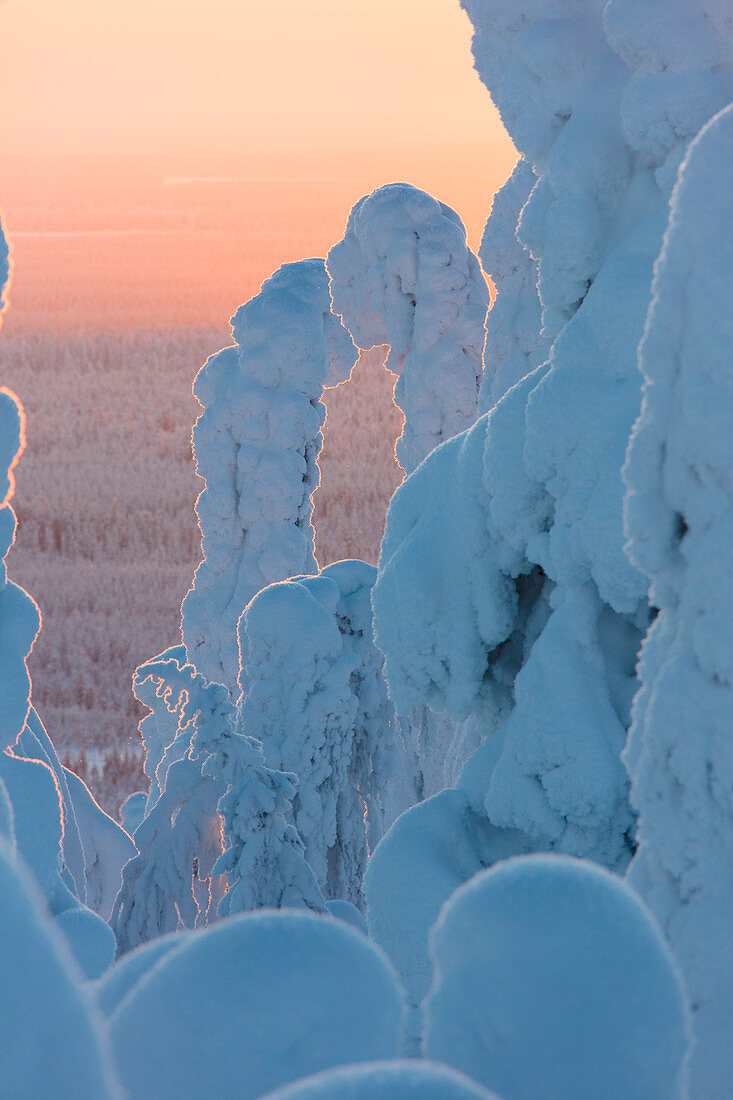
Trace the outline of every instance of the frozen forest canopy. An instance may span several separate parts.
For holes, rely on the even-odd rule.
[[[37,602],[12,579],[17,467],[35,447],[19,396],[0,386],[0,942],[3,952],[1,1090],[6,1097],[201,1098],[230,1095],[273,1100],[472,1100],[708,1100],[733,1096],[733,163],[733,14],[727,0],[531,0],[461,0],[473,27],[473,61],[520,155],[515,171],[494,200],[477,258],[456,211],[414,186],[391,182],[361,199],[327,256],[284,264],[231,319],[233,343],[208,358],[193,381],[200,412],[192,433],[203,560],[181,583],[181,617],[130,673],[134,695],[147,712],[139,727],[144,788],[129,795],[117,824],[56,752],[53,707],[45,714],[27,664],[42,625]],[[318,560],[314,510],[325,419],[324,390],[347,381],[360,354],[384,346],[402,424],[396,453],[407,476],[390,500],[378,562]],[[0,321],[10,275],[8,242],[0,231]]]

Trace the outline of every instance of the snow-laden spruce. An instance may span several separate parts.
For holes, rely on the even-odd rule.
[[[247,908],[290,906],[324,911],[324,903],[295,830],[286,821],[297,779],[266,767],[260,743],[236,732],[237,715],[224,685],[209,683],[191,664],[180,664],[181,652],[174,650],[137,670],[140,685],[145,675],[154,681],[161,702],[176,719],[176,737],[164,752],[155,772],[159,795],[134,833],[139,854],[126,865],[112,917],[120,955],[164,933],[202,926],[215,918],[218,907],[222,916]],[[223,874],[228,876],[228,893],[224,892]]]
[[[339,921],[293,912],[266,912],[236,917],[188,938],[158,961],[125,997],[109,1022],[117,1060],[128,1100],[180,1100],[201,1100],[230,1096],[251,1100],[298,1078],[340,1065],[394,1058],[398,1052],[401,1001],[396,979],[384,956],[368,940]]]
[[[639,847],[628,876],[655,912],[682,967],[695,1009],[692,1096],[725,1096],[733,1079],[733,806],[730,793],[733,788],[733,634],[733,314],[729,297],[733,276],[733,106],[710,121],[690,149],[673,196],[669,226],[655,276],[654,293],[639,360],[644,377],[644,403],[628,452],[626,516],[630,555],[651,580],[650,600],[660,611],[643,647],[641,683],[625,759],[632,777],[632,801],[639,813]]]
[[[452,209],[411,185],[400,183],[383,186],[360,200],[350,213],[344,238],[329,251],[327,261],[334,311],[342,316],[359,348],[390,344],[387,367],[398,375],[394,393],[396,403],[406,416],[403,431],[396,445],[396,458],[408,474],[441,442],[456,435],[475,420],[482,376],[486,315],[489,303],[488,287],[476,257],[468,247],[463,223]]]
[[[233,693],[238,676],[237,621],[252,597],[266,585],[293,575],[316,572],[311,498],[320,481],[317,458],[321,449],[325,407],[321,401],[323,389],[347,380],[358,355],[349,334],[331,310],[328,282],[323,260],[311,259],[283,265],[262,287],[258,295],[239,308],[231,321],[235,344],[210,357],[194,380],[194,394],[204,409],[192,431],[197,472],[207,483],[196,504],[204,555],[182,607],[182,633],[189,661],[211,682],[224,683]]]
[[[610,43],[633,72],[625,88],[621,108],[624,132],[629,144],[653,167],[656,182],[665,194],[669,194],[675,182],[678,169],[690,142],[709,119],[733,100],[733,22],[728,0],[647,0],[642,6],[634,0],[608,0],[604,13],[604,24]]]
[[[385,827],[414,799],[398,722],[387,694],[380,657],[372,642],[370,593],[377,570],[361,561],[342,561],[326,568],[317,577],[300,577],[264,588],[251,602],[239,623],[244,693],[241,703],[242,728],[262,743],[269,767],[297,774],[299,783],[292,796],[293,822],[304,844],[307,858],[326,897],[341,898],[361,906],[361,884],[370,848],[378,842]]]
[[[555,336],[579,307],[606,254],[608,237],[622,204],[629,177],[629,160],[619,126],[618,105],[626,74],[624,65],[606,42],[601,19],[606,0],[530,0],[519,7],[504,0],[460,0],[474,26],[473,50],[476,69],[489,91],[516,146],[539,177],[521,216],[519,236],[539,265],[539,285],[546,335]]]
[[[474,52],[478,69],[537,182],[521,213],[516,235],[539,264],[544,333],[557,333],[547,360],[514,385],[469,431],[437,449],[399,489],[391,502],[373,597],[376,642],[385,654],[386,676],[399,713],[422,700],[462,724],[469,741],[488,739],[464,768],[455,809],[465,823],[466,798],[472,814],[512,833],[519,846],[575,854],[623,872],[634,850],[634,816],[628,800],[628,777],[621,759],[637,685],[634,663],[649,620],[648,581],[624,554],[621,466],[641,398],[635,350],[643,332],[653,268],[666,222],[667,193],[654,156],[630,129],[628,89],[636,77],[606,41],[600,3],[536,2],[520,12],[494,0],[467,3],[475,27]],[[369,895],[369,919],[385,930],[380,941],[390,955],[411,934],[409,916],[393,895],[383,895],[376,882]],[[425,813],[425,843],[440,861],[441,850],[428,805],[413,812],[412,843]],[[701,88],[721,79],[710,51],[691,45],[693,55],[709,57],[711,79],[695,74]],[[517,347],[527,347],[524,310],[511,308]],[[424,961],[427,948],[421,933],[412,955]],[[689,132],[681,128],[677,140],[683,148]]]
[[[544,332],[558,331],[547,361],[514,386],[469,432],[439,449],[396,493],[390,508],[374,597],[376,638],[386,657],[386,675],[399,712],[421,698],[460,721],[473,717],[486,737],[496,729],[503,748],[490,775],[481,761],[483,810],[492,824],[522,831],[537,847],[567,851],[622,870],[632,851],[627,779],[620,757],[630,719],[636,653],[648,622],[647,581],[623,554],[621,465],[641,398],[635,351],[643,330],[654,259],[660,248],[667,200],[650,151],[636,147],[629,133],[627,89],[635,78],[606,40],[600,3],[537,3],[514,15],[496,0],[477,0],[467,5],[475,25],[474,50],[477,65],[520,151],[539,177],[519,219],[518,235],[539,265]],[[514,322],[518,346],[526,346],[525,315],[518,307]]]
[[[619,878],[591,864],[569,858],[544,855],[511,860],[481,874],[456,892],[443,910],[431,936],[436,978],[427,1003],[426,1055],[452,1065],[508,1100],[621,1100],[681,1100],[686,1094],[686,1056],[690,1038],[688,1013],[677,967],[655,923],[635,893]]]

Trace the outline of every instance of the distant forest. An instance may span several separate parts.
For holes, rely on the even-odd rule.
[[[191,379],[208,356],[229,341],[225,329],[201,328],[170,332],[4,333],[5,379],[24,398],[29,446],[17,470],[16,508],[20,529],[10,559],[14,579],[35,595],[45,622],[30,659],[35,702],[65,763],[83,777],[106,810],[116,816],[123,798],[143,785],[138,724],[144,712],[129,690],[134,668],[178,639],[178,609],[200,558],[199,534],[193,505],[203,484],[195,477],[189,433],[200,408],[191,394]],[[402,475],[392,453],[402,418],[392,401],[393,376],[384,369],[382,348],[364,355],[350,382],[327,393],[326,446],[321,458],[322,488],[314,497],[317,552],[321,566],[348,556],[376,563],[387,504]]]

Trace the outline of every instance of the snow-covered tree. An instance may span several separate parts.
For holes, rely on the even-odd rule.
[[[219,711],[198,725],[194,740],[204,755],[203,773],[226,785],[226,791],[218,803],[225,849],[212,870],[212,874],[227,874],[228,888],[217,907],[221,917],[256,908],[293,908],[325,913],[326,907],[313,870],[306,861],[304,845],[290,820],[297,789],[297,776],[267,768],[261,742],[232,730],[233,714],[227,700],[221,695],[218,703]]]
[[[635,350],[643,332],[654,261],[661,246],[668,196],[658,157],[632,132],[631,89],[637,78],[613,47],[622,42],[621,23],[599,0],[538,0],[520,9],[501,0],[465,0],[475,28],[473,48],[477,66],[518,149],[538,179],[518,218],[517,237],[538,265],[544,336],[554,337],[548,358],[513,386],[469,431],[437,449],[392,498],[373,597],[376,641],[385,654],[385,673],[399,713],[423,700],[463,724],[471,740],[485,742],[466,764],[452,810],[461,826],[475,828],[478,819],[510,833],[518,847],[571,853],[623,872],[634,850],[634,819],[621,755],[631,719],[638,649],[649,622],[648,581],[624,554],[621,466],[641,397]],[[382,944],[392,953],[409,934],[409,908],[375,882],[367,888],[370,919],[384,930]],[[721,84],[719,52],[692,41],[689,54],[702,66],[695,79],[703,89]],[[626,15],[628,41],[635,21],[648,43],[661,16],[657,5]],[[429,806],[413,810],[412,845],[425,813],[424,843],[441,860]],[[518,348],[527,347],[523,312],[509,308]],[[724,22],[694,18],[698,34],[723,36]],[[676,83],[680,66],[671,55],[655,65]],[[690,127],[670,125],[684,147]],[[646,86],[664,100],[662,76]],[[644,115],[667,117],[659,103]],[[683,96],[675,91],[676,109],[682,110]],[[654,55],[639,45],[640,59]]]
[[[548,359],[513,387],[470,432],[438,450],[392,499],[374,596],[376,638],[386,657],[386,675],[399,711],[421,698],[459,721],[472,718],[484,738],[496,732],[503,746],[490,775],[477,756],[472,791],[484,784],[482,808],[493,824],[525,832],[536,846],[570,852],[622,870],[632,851],[627,779],[620,757],[630,719],[636,653],[648,622],[647,581],[623,554],[621,465],[640,400],[636,347],[643,330],[653,262],[661,242],[666,196],[656,177],[654,159],[629,138],[628,89],[634,78],[606,38],[601,0],[538,0],[520,11],[497,0],[466,0],[475,28],[475,61],[521,153],[538,179],[519,217],[517,235],[538,265],[544,334],[555,337]],[[527,346],[522,279],[516,309],[508,308],[519,348]]]
[[[176,736],[161,758],[155,773],[160,793],[134,833],[139,855],[127,864],[112,916],[120,954],[169,931],[200,926],[213,919],[220,898],[222,915],[247,908],[290,906],[323,910],[323,900],[302,854],[302,842],[284,820],[295,779],[267,769],[260,744],[235,732],[237,715],[224,685],[209,683],[191,664],[181,664],[182,654],[177,649],[137,670],[140,685],[146,676],[155,682],[161,701],[177,720]],[[223,874],[228,875],[229,893],[223,896]]]
[[[733,194],[729,169],[733,161],[733,105],[714,118],[692,144],[673,195],[669,226],[656,272],[652,303],[639,357],[645,385],[642,412],[632,435],[625,472],[628,489],[626,512],[630,555],[651,580],[650,600],[660,612],[643,646],[641,683],[625,758],[632,778],[632,801],[639,813],[639,847],[628,876],[658,917],[685,975],[695,1013],[692,1097],[725,1096],[733,1078],[733,801],[732,711],[733,707],[733,369],[733,315],[729,304],[733,273]]]
[[[145,754],[144,771],[150,782],[145,808],[147,814],[158,799],[161,790],[157,772],[166,752],[176,739],[179,716],[178,707],[171,708],[166,704],[170,696],[165,689],[161,690],[161,674],[166,669],[177,670],[186,663],[185,646],[171,646],[160,654],[139,666],[133,675],[132,688],[135,698],[149,710],[138,726]],[[155,666],[158,676],[150,675],[149,666]]]
[[[408,474],[440,443],[468,427],[476,419],[477,399],[483,373],[482,360],[489,292],[478,261],[466,243],[465,229],[454,210],[411,185],[401,183],[387,185],[362,198],[351,211],[344,238],[329,251],[327,261],[334,311],[340,314],[360,348],[390,344],[387,367],[396,374],[395,401],[405,415],[403,432],[396,445],[397,460]]]
[[[361,905],[361,885],[370,848],[378,842],[384,829],[416,796],[400,728],[384,682],[381,657],[372,643],[370,593],[377,570],[361,561],[342,561],[328,567],[315,577],[300,577],[265,588],[248,606],[239,626],[242,666],[247,688],[240,705],[243,730],[261,741],[269,766],[298,775],[298,786],[292,801],[293,820],[324,895]]]
[[[195,378],[194,393],[204,409],[193,430],[193,442],[198,474],[207,482],[197,502],[204,557],[182,606],[182,631],[189,661],[210,681],[223,683],[233,692],[238,676],[237,621],[252,597],[269,583],[316,570],[311,497],[319,482],[318,458],[326,409],[321,400],[324,387],[347,380],[358,354],[341,320],[332,313],[324,260],[310,259],[282,266],[231,319],[235,344],[211,357]]]
[[[176,719],[176,736],[165,752],[156,771],[159,794],[134,833],[139,854],[124,867],[122,887],[116,899],[111,919],[116,934],[119,955],[164,933],[206,922],[212,905],[211,870],[223,849],[216,804],[226,789],[224,784],[202,774],[202,760],[192,748],[194,721],[199,711],[207,713],[210,695],[226,694],[225,689],[214,684],[208,692],[204,678],[190,665],[181,665],[175,656],[165,656],[156,664],[149,662],[143,667],[146,676],[155,682],[164,705]]]

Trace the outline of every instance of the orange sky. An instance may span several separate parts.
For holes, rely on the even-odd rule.
[[[512,168],[514,150],[470,62],[470,26],[457,0],[8,0],[0,5],[0,141],[4,163],[0,201],[14,247],[16,270],[8,325],[78,327],[221,323],[281,261],[324,252],[340,234],[352,202],[382,182],[405,178],[457,207],[476,246],[494,192]],[[170,185],[171,177],[203,177],[201,182]]]

